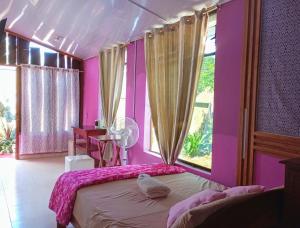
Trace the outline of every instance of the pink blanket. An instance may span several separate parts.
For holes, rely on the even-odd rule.
[[[125,179],[136,178],[139,174],[144,173],[154,176],[176,174],[186,172],[183,168],[177,166],[173,166],[164,164],[156,164],[152,165],[133,165],[101,168],[86,170],[68,172],[61,175],[57,181],[52,192],[49,204],[49,208],[55,212],[57,221],[62,225],[67,225],[70,221],[72,215],[73,209],[75,203],[77,190],[81,188],[93,185]]]

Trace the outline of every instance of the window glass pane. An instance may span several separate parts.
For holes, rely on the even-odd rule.
[[[124,118],[125,116],[126,100],[126,99],[121,98],[120,101],[118,110],[117,114],[117,118]]]
[[[215,38],[215,26],[208,28],[207,41],[206,39],[205,54],[215,53],[214,52],[216,51]]]
[[[159,152],[159,148],[158,143],[156,139],[155,133],[152,122],[151,120],[151,130],[150,135],[151,133],[150,138],[151,136],[150,141],[151,139],[150,146],[150,150],[154,152],[158,152],[157,153]]]
[[[41,63],[40,61],[41,66],[44,66],[45,60],[45,53],[57,53],[57,52],[48,48],[38,44],[34,42],[30,42],[29,45],[30,48],[39,48],[40,50],[40,59]],[[31,56],[29,56],[29,62],[31,62]]]
[[[122,87],[121,98],[126,99],[126,70],[127,72],[126,66],[127,66],[125,63],[124,69],[123,76],[124,74],[123,78]]]
[[[116,119],[121,118],[125,118],[126,114],[125,111],[126,113],[126,83],[127,79],[126,81],[127,64],[125,64],[124,67],[124,71],[122,86],[121,96],[119,105],[117,113]]]
[[[211,167],[212,141],[213,115],[214,103],[214,75],[215,57],[213,54],[212,56],[208,56],[203,59],[203,63],[200,78],[198,85],[197,94],[194,109],[191,125],[189,132],[186,138],[184,143],[182,152],[178,158],[190,163],[204,167],[210,169]]]

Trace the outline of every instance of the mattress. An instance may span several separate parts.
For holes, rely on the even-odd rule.
[[[166,198],[154,199],[148,199],[139,189],[135,178],[126,180],[112,182],[83,188],[78,191],[74,207],[72,222],[76,227],[87,228],[124,228],[140,228],[144,227],[151,228],[165,228],[167,221],[169,209],[178,202],[198,192],[208,188],[218,190],[225,190],[225,186],[187,172],[180,174],[160,176],[155,177],[166,184],[171,189],[171,193]]]

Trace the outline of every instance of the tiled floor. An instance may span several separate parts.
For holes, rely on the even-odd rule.
[[[52,228],[56,227],[55,219],[55,215],[52,211],[48,209],[48,203],[52,189],[57,178],[64,170],[64,157],[60,157],[56,158],[47,158],[31,160],[23,160],[17,161],[11,158],[0,158],[0,228]]]

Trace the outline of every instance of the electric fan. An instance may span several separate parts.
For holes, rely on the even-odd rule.
[[[113,124],[110,128],[109,131],[111,135],[114,135],[121,138],[121,140],[117,140],[115,143],[121,148],[121,155],[120,153],[121,161],[122,165],[127,165],[127,150],[136,144],[139,137],[139,129],[137,124],[133,119],[126,117],[124,118],[119,118],[115,120]]]

